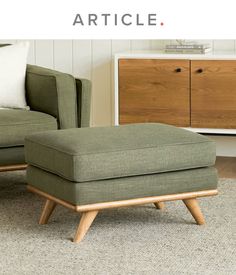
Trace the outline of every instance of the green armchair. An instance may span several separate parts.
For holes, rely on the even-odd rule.
[[[24,139],[26,135],[36,132],[57,129],[63,129],[81,127],[89,127],[90,121],[91,81],[84,79],[76,79],[71,75],[48,69],[28,64],[26,76],[26,95],[27,103],[31,110],[8,109],[0,109],[0,171],[5,171],[21,169],[25,168],[24,149]]]

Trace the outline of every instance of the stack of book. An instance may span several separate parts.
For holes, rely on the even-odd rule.
[[[174,44],[170,45],[166,45],[165,47],[165,51],[166,53],[183,54],[203,54],[207,53],[211,51],[211,49],[210,45],[206,44]]]

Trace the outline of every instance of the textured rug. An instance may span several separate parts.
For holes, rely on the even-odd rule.
[[[8,173],[0,173],[0,274],[87,274],[105,275],[110,274],[207,274],[236,274],[236,180],[221,180],[219,186],[220,196],[200,199],[200,203],[207,222],[205,226],[198,226],[194,223],[193,219],[181,201],[166,203],[166,209],[162,211],[155,209],[153,205],[104,211],[99,214],[85,238],[79,245],[71,242],[80,218],[79,214],[74,213],[60,206],[56,209],[48,225],[41,226],[37,224],[43,203],[42,199],[26,191],[25,180],[25,172],[10,172]]]

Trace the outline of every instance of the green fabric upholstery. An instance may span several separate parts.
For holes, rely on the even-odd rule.
[[[77,111],[78,119],[78,127],[89,127],[90,125],[90,119],[91,99],[91,81],[90,81],[86,79],[76,79],[77,96],[77,100],[78,112]]]
[[[71,75],[48,69],[32,65],[28,65],[27,68],[26,87],[27,95],[27,101],[32,110],[43,112],[51,115],[57,118],[59,123],[59,128],[63,129],[79,127],[88,127],[90,124],[90,112],[91,90],[91,81],[84,79],[76,79]]]
[[[39,189],[51,195],[76,205],[81,205],[102,202],[106,202],[129,199],[170,194],[216,189],[217,187],[217,174],[215,168],[203,168],[174,172],[156,174],[121,178],[105,180],[78,183],[69,181],[51,173],[42,170],[32,166],[27,167],[27,182]]]
[[[72,128],[78,126],[77,109],[77,102],[76,85],[74,77],[68,74],[63,73],[43,68],[36,66],[28,65],[27,70],[26,85],[27,97],[27,101],[32,110],[34,110],[47,113],[57,118],[59,124],[59,128]]]
[[[44,131],[53,130],[57,129],[57,122],[55,118],[47,114],[33,111],[13,109],[0,109],[0,148],[20,146],[24,145],[24,139],[26,135],[36,132]]]
[[[1,148],[0,151],[0,166],[12,165],[19,164],[24,164],[25,162],[24,151],[24,147],[22,146],[16,146],[18,147]]]
[[[2,112],[0,112],[0,128],[1,132],[0,139],[0,165],[8,165],[17,163],[25,157],[21,155],[24,149],[18,150],[16,146],[23,144],[24,135],[35,132],[53,129],[58,129],[54,127],[57,119],[57,127],[63,129],[81,127],[89,127],[90,121],[91,81],[84,79],[76,79],[71,75],[33,65],[28,65],[26,75],[26,94],[27,102],[30,107],[31,111],[36,111],[45,114],[44,121],[38,117],[40,121],[31,125],[29,121],[19,126],[19,120],[24,119],[24,115],[21,114],[19,118],[15,116],[16,126],[12,121],[7,127],[9,116],[5,121],[5,125],[1,124],[9,113]],[[5,152],[8,151],[8,146],[14,146],[14,148],[10,150],[11,154],[5,155]],[[0,47],[8,46],[10,44],[0,44]],[[31,115],[35,118],[34,112],[30,112],[29,115]],[[18,112],[14,114],[18,116]],[[42,125],[45,121],[45,126]],[[5,151],[4,146],[7,146]]]
[[[72,129],[40,133],[28,136],[25,141],[26,147],[25,153],[27,162],[32,165],[60,176],[70,181],[80,182],[123,177],[189,169],[214,165],[215,161],[215,143],[207,137],[185,130],[175,127],[167,125],[155,123],[148,124],[137,124],[112,127],[105,127]]]

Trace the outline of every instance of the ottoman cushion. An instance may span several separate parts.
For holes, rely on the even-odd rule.
[[[81,182],[123,177],[158,173],[172,171],[183,170],[214,165],[215,159],[215,143],[206,137],[186,130],[167,125],[155,123],[148,124],[135,124],[122,126],[72,129],[45,132],[31,135],[26,138],[25,143],[25,148],[26,160],[29,164],[50,172],[70,181],[77,182]]]
[[[56,175],[30,165],[27,169],[27,182],[31,185],[44,192],[55,197],[63,200],[75,205],[82,205],[103,202],[107,202],[154,196],[159,196],[169,194],[173,194],[199,191],[217,189],[217,173],[215,168],[211,167],[194,169],[174,172],[145,175],[136,176],[86,182],[72,182]]]

